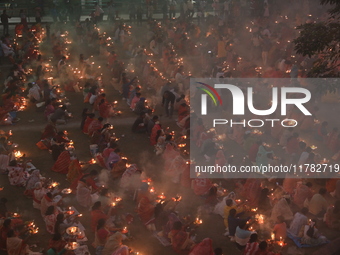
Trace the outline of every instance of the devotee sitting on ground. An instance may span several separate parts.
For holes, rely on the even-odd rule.
[[[246,222],[251,218],[249,217],[246,219],[240,219],[239,216],[241,216],[242,212],[237,214],[237,213],[236,209],[230,209],[228,218],[228,222],[229,236],[231,241],[234,242],[235,240],[235,235],[236,229],[240,224],[240,223],[245,221]]]
[[[140,113],[145,112],[146,108],[145,104],[146,100],[144,97],[141,97],[139,101],[137,102],[135,106],[134,111],[137,114],[142,114]]]
[[[84,124],[83,128],[82,130],[84,134],[88,134],[89,130],[88,131],[90,124],[91,126],[91,124],[95,119],[95,114],[91,113],[89,113],[86,118]]]
[[[50,120],[58,124],[65,124],[68,117],[68,115],[67,110],[65,105],[62,106],[57,108],[54,112],[50,117]]]
[[[76,198],[78,203],[82,206],[88,208],[93,205],[94,202],[98,196],[98,195],[94,193],[97,190],[92,190],[92,186],[87,183],[86,176],[85,176],[79,180],[78,183],[76,191]]]
[[[51,192],[47,192],[41,200],[41,206],[40,208],[42,217],[44,217],[46,214],[47,209],[51,206],[56,206],[57,204],[58,203],[53,201],[53,196]]]
[[[88,129],[88,134],[91,138],[92,136],[93,135],[95,131],[100,130],[103,128],[103,123],[102,125],[103,119],[104,118],[100,117],[96,119],[95,119],[89,124]]]
[[[224,208],[224,224],[226,228],[226,231],[225,236],[229,235],[228,222],[229,224],[228,218],[230,214],[230,210],[234,209],[236,210],[236,214],[243,212],[243,208],[236,205],[232,199],[227,199],[226,202],[226,204]]]
[[[41,93],[40,89],[38,85],[34,83],[28,83],[28,88],[29,88],[28,92],[28,96],[31,101],[32,102],[34,103],[42,101],[41,100]]]
[[[275,240],[279,241],[283,239],[284,240],[286,239],[287,233],[287,226],[285,222],[285,218],[281,215],[280,214],[277,218],[277,221],[275,225],[274,224],[273,232],[275,235]]]
[[[290,228],[286,231],[290,234],[294,236],[298,236],[302,227],[308,224],[308,219],[306,215],[308,214],[308,208],[304,207],[303,207],[300,212],[295,213],[294,217],[290,225]]]
[[[146,128],[144,122],[145,114],[143,111],[138,118],[137,118],[132,126],[132,132],[137,133],[144,133],[146,132]]]
[[[148,185],[147,183],[143,183],[138,194],[138,198],[137,201],[138,203],[137,212],[142,222],[149,230],[153,231],[155,227],[154,222],[155,217],[154,216],[155,210],[155,206],[152,200],[150,193],[148,189]]]
[[[33,207],[36,209],[40,210],[41,208],[41,201],[43,197],[48,191],[48,190],[44,188],[41,182],[37,182],[35,185],[35,188],[33,192]]]
[[[41,137],[42,141],[44,139],[51,139],[55,137],[57,135],[58,131],[56,127],[56,120],[50,120],[50,122],[46,125]]]
[[[28,172],[26,170],[26,163],[28,162],[23,162],[20,166],[16,160],[12,160],[7,168],[8,170],[8,176],[10,184],[16,186],[24,186],[29,176]]]
[[[271,216],[270,219],[275,222],[276,221],[278,216],[283,216],[285,220],[289,221],[293,219],[293,214],[290,208],[290,198],[284,196],[275,204],[272,210]]]
[[[7,232],[7,236],[6,245],[8,255],[24,255],[30,252],[28,245],[25,242],[25,241],[18,237],[13,229],[12,229]]]
[[[94,231],[95,233],[95,240],[93,244],[93,245],[96,250],[96,254],[102,254],[102,252],[104,248],[108,238],[110,236],[110,232],[105,226],[106,219],[102,218],[98,220],[96,227]]]
[[[91,227],[92,231],[95,231],[99,221],[101,219],[107,220],[110,213],[110,210],[108,214],[106,214],[104,213],[101,206],[101,202],[100,201],[96,201],[93,205],[92,207],[91,214]]]
[[[329,204],[325,198],[327,191],[325,188],[320,188],[319,191],[319,193],[315,194],[310,201],[309,204],[308,209],[309,207],[309,212],[315,216],[322,219],[329,205]]]
[[[266,241],[263,241],[259,243],[258,249],[255,254],[256,255],[273,255],[275,254],[269,251],[268,250],[268,245]]]
[[[254,234],[251,234],[249,241],[246,246],[244,251],[244,255],[255,255],[257,251],[259,248],[259,243],[257,242],[258,238],[258,237],[257,233],[252,233]]]
[[[171,241],[172,247],[174,250],[174,251],[178,253],[187,251],[188,252],[191,250],[194,245],[194,243],[190,238],[189,233],[185,232],[183,229],[183,224],[179,221],[178,221],[173,224],[173,227],[169,234],[169,237]]]
[[[237,226],[235,234],[235,241],[237,246],[240,250],[244,250],[246,246],[250,239],[251,234],[255,233],[250,231],[247,229],[247,225],[246,222],[242,221],[244,222],[240,222],[239,226]]]
[[[46,225],[47,232],[51,233],[49,234],[54,234],[55,232],[54,230],[55,224],[57,220],[57,216],[59,212],[55,207],[55,206],[52,205],[48,207],[44,216],[44,220]]]
[[[327,241],[326,237],[321,235],[316,227],[316,220],[314,219],[310,221],[309,225],[305,225],[304,228],[303,236],[301,240],[301,243],[311,245],[319,245],[327,242]]]
[[[60,253],[64,248],[65,250],[65,246],[67,243],[66,241],[62,239],[62,237],[60,233],[55,233],[57,234],[53,234],[52,238],[50,240],[48,245],[48,249],[54,249],[56,253]],[[49,250],[46,252],[48,253]]]
[[[26,188],[24,194],[29,197],[32,197],[35,187],[36,183],[42,181],[46,179],[40,175],[40,171],[36,169],[37,170],[33,170],[33,171],[30,175],[26,183]]]
[[[71,151],[72,153],[72,148],[69,148],[60,153],[57,160],[54,164],[52,168],[52,171],[63,174],[67,174],[68,173],[70,164],[72,160],[71,158],[72,156]]]
[[[70,141],[67,137],[63,131],[59,131],[55,137],[54,136],[56,143],[61,144],[68,144]]]
[[[337,200],[334,204],[334,206],[329,206],[325,215],[325,221],[328,227],[332,229],[340,230],[340,200]]]
[[[102,251],[102,255],[129,255],[129,248],[125,245],[122,244],[122,241],[128,238],[123,234],[120,232],[118,231],[116,232],[110,236],[108,238]]]
[[[65,217],[63,213],[59,213],[57,216],[54,228],[55,233],[53,234],[59,234],[63,236],[66,232],[67,231],[65,230],[75,224],[74,223],[69,216],[65,218]]]
[[[309,202],[313,196],[313,192],[311,188],[312,188],[312,183],[310,182],[305,183],[307,184],[299,183],[298,183],[294,196],[293,200],[295,204],[296,205],[301,208],[309,204]]]

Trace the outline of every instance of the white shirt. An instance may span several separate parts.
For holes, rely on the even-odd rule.
[[[1,42],[1,46],[5,56],[7,56],[13,53],[14,52],[13,48],[8,47],[5,43]]]
[[[180,73],[179,72],[175,75],[175,79],[177,83],[183,83],[184,81],[184,76]]]
[[[307,160],[309,156],[309,153],[304,151],[304,152],[301,153],[298,163],[298,165],[303,165]]]
[[[35,100],[40,101],[40,87],[39,89],[38,85],[35,84],[32,88],[29,89],[28,95],[30,98],[34,98]]]

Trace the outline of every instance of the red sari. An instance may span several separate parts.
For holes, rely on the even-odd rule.
[[[155,124],[153,128],[152,129],[150,137],[150,141],[151,145],[156,145],[157,143],[156,138],[158,129],[159,130],[161,130],[161,126],[159,124]]]
[[[62,240],[58,240],[56,241],[52,239],[49,241],[48,248],[48,249],[53,248],[55,249],[58,254],[61,250],[63,250],[66,244],[66,241]]]
[[[178,122],[179,122],[185,117],[189,114],[188,106],[184,106],[180,105],[178,109]]]
[[[99,108],[99,115],[103,118],[105,119],[109,117],[109,114],[111,109],[111,105],[109,103],[105,102],[101,104],[100,104],[98,108]]]
[[[99,220],[102,219],[103,219],[107,220],[108,216],[102,211],[98,209],[94,210],[92,210],[91,213],[91,227],[92,231],[94,231],[95,233],[97,225]]]
[[[214,255],[212,243],[212,240],[210,238],[206,238],[203,240],[198,244],[191,250],[190,255]]]
[[[169,237],[171,237],[172,248],[173,248],[175,252],[182,254],[185,252],[182,248],[186,242],[188,238],[188,233],[182,230],[171,230],[169,234]],[[188,249],[187,252],[186,254],[190,253]]]
[[[83,133],[86,134],[88,134],[88,130],[90,125],[94,120],[94,118],[87,117],[84,123],[83,129]]]
[[[59,156],[57,160],[54,165],[53,164],[52,171],[53,171],[64,174],[67,174],[69,169],[69,165],[71,164],[71,159],[69,151],[63,151]]]
[[[256,179],[248,178],[246,182],[243,187],[243,192],[242,196],[246,197],[247,198],[249,202],[249,206],[255,206],[255,208],[258,204],[258,199],[260,195],[261,191],[261,181],[260,179]]]
[[[55,125],[51,123],[50,123],[48,124],[47,124],[45,128],[41,137],[41,139],[52,138],[56,136],[57,134],[57,130]]]
[[[155,208],[148,196],[145,194],[140,194],[138,206],[137,211],[140,218],[143,223],[143,224],[147,225],[151,223],[154,219],[154,214]]]
[[[194,179],[194,186],[193,184],[194,193],[199,196],[203,196],[203,195],[207,194],[213,185],[210,179],[204,178],[198,178]]]
[[[78,159],[73,159],[70,164],[68,169],[67,180],[72,183],[75,179],[78,179],[81,175],[82,177],[82,169]]]
[[[88,128],[88,135],[91,136],[92,136],[95,131],[102,129],[103,126],[101,122],[97,119],[94,119],[96,120],[92,121]]]

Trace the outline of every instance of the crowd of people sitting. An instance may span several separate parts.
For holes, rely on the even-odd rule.
[[[324,182],[302,178],[261,179],[254,175],[246,179],[216,180],[204,176],[190,177],[190,169],[195,163],[188,159],[189,152],[195,150],[203,161],[222,166],[239,162],[231,156],[234,148],[238,148],[245,163],[260,165],[277,165],[287,161],[299,165],[323,162],[313,146],[299,138],[302,133],[310,132],[317,143],[331,151],[334,162],[339,159],[339,129],[328,130],[328,121],[321,122],[313,131],[319,109],[311,103],[308,107],[314,115],[305,117],[293,108],[286,116],[299,121],[299,127],[287,128],[277,126],[258,132],[237,125],[224,134],[228,143],[224,150],[216,141],[221,140],[215,130],[207,129],[202,119],[189,110],[189,77],[196,76],[219,78],[236,77],[305,77],[305,69],[309,68],[310,59],[295,56],[290,41],[295,35],[294,24],[287,17],[303,18],[296,10],[284,15],[269,14],[271,3],[256,7],[254,13],[249,13],[235,1],[228,1],[223,10],[218,8],[218,1],[214,1],[215,16],[201,17],[200,23],[193,22],[191,14],[177,19],[165,19],[162,23],[149,19],[146,35],[141,39],[134,35],[133,29],[122,22],[116,22],[114,29],[99,28],[94,21],[77,22],[71,27],[60,23],[44,28],[39,22],[30,28],[22,22],[17,26],[15,39],[8,35],[1,39],[1,46],[12,67],[5,81],[1,107],[1,123],[8,125],[21,120],[15,115],[29,104],[43,110],[42,116],[47,122],[37,146],[46,152],[50,151],[55,162],[51,170],[66,175],[70,188],[67,192],[74,193],[78,204],[83,209],[91,209],[91,229],[95,234],[94,246],[97,254],[127,255],[130,249],[121,242],[128,237],[125,226],[133,222],[133,215],[122,208],[121,199],[109,190],[107,179],[119,180],[119,189],[134,198],[137,214],[141,222],[163,244],[170,244],[177,254],[223,254],[220,248],[213,249],[212,238],[205,238],[198,242],[195,238],[195,230],[202,225],[202,218],[211,213],[221,215],[225,228],[225,235],[243,254],[252,255],[280,254],[290,239],[298,245],[315,246],[331,242],[318,230],[320,224],[335,231],[340,231],[340,180],[332,178]],[[1,172],[7,174],[11,185],[25,187],[25,195],[33,199],[33,207],[40,211],[46,225],[46,231],[53,235],[47,250],[49,255],[62,253],[69,240],[67,229],[77,224],[81,218],[69,212],[63,200],[64,190],[59,190],[49,178],[41,176],[24,157],[15,155],[15,145],[8,145],[9,133],[1,137]],[[154,192],[154,183],[138,164],[131,164],[119,148],[119,140],[113,132],[112,118],[122,114],[105,91],[109,86],[113,86],[137,117],[131,128],[132,134],[147,135],[157,157],[162,159],[167,183],[174,186],[173,199]],[[83,163],[77,158],[73,141],[69,139],[66,131],[60,130],[61,125],[73,120],[68,107],[73,101],[65,96],[83,92],[84,106],[81,116],[80,131],[89,138],[92,159],[89,164],[98,164],[103,170],[84,172]],[[27,254],[29,247],[25,243],[28,227],[21,218],[6,210],[7,199],[2,198],[0,212],[3,219],[0,238],[1,248],[14,255]],[[177,187],[190,190],[201,203],[194,213],[197,217],[189,217],[177,212],[182,196],[176,195]],[[71,48],[78,43],[85,47],[87,54],[78,53],[77,58]],[[163,125],[176,116],[175,122],[179,131],[171,131]],[[251,53],[242,55],[242,50],[250,41]],[[263,142],[264,138],[279,144],[274,148]],[[222,40],[224,50],[218,49]],[[242,18],[251,16],[252,22]],[[95,58],[102,65],[96,67]],[[241,45],[247,38],[252,40]],[[265,13],[257,10],[263,8]]]

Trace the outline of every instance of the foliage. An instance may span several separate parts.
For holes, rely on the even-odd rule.
[[[340,57],[340,0],[319,0],[322,5],[330,4],[330,8],[328,11],[329,17],[327,21],[309,23],[303,24],[296,28],[300,30],[300,36],[294,40],[296,53],[310,57],[315,56],[317,59],[314,64],[308,75],[310,77],[339,77],[340,75],[339,69]],[[333,90],[333,88],[328,90]]]

